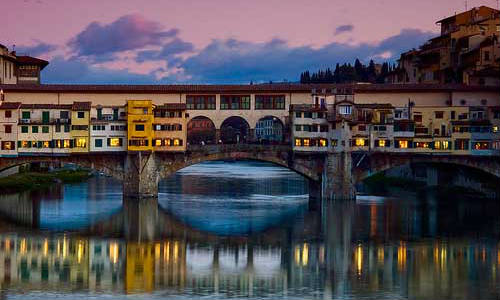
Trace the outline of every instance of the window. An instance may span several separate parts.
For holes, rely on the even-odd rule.
[[[49,126],[42,126],[42,133],[49,133]]]
[[[250,96],[232,95],[234,96],[221,96],[221,100],[220,107],[221,110],[245,110],[250,109]]]
[[[350,115],[352,111],[352,106],[348,105],[340,105],[339,108],[339,113],[342,115]]]
[[[24,133],[28,133],[28,126],[21,126],[21,132]]]
[[[55,127],[55,132],[59,133],[60,131],[61,133],[61,125],[57,124]]]
[[[5,113],[5,118],[11,118],[12,116],[12,111],[10,110],[6,110]]]
[[[332,147],[336,147],[338,144],[338,140],[336,139],[332,139],[331,141],[331,145]]]
[[[366,131],[366,125],[358,125],[358,131]]]
[[[60,119],[69,119],[69,111],[60,111]]]
[[[377,140],[377,147],[386,147],[386,141],[384,140]]]
[[[302,146],[301,139],[300,138],[296,138],[295,141],[295,146]]]
[[[456,116],[456,112],[455,111],[451,111],[451,114],[450,119],[454,120]]]
[[[492,131],[493,133],[497,133],[499,131],[499,127],[496,125],[492,127]]]
[[[186,107],[187,109],[196,110],[214,110],[216,107],[216,97],[213,95],[188,95],[186,98]]]
[[[4,125],[4,129],[5,133],[12,133],[12,125]]]
[[[135,127],[135,131],[144,131],[145,129],[145,125],[143,124],[136,124]]]
[[[88,126],[86,125],[72,125],[71,128],[73,130],[87,131],[88,130]],[[65,128],[65,133],[66,131],[66,126]]]
[[[102,144],[102,139],[96,139],[95,142],[95,147],[97,148],[101,148],[103,143]]]
[[[122,146],[122,139],[120,138],[108,138],[108,146],[113,147],[118,147]]]
[[[102,120],[102,108],[98,108],[96,109],[97,115],[97,120]]]
[[[450,149],[450,145],[449,141],[435,141],[434,144],[434,149],[439,150],[445,150]]]
[[[301,131],[302,130],[302,126],[300,125],[295,125],[295,131]]]
[[[38,126],[32,126],[32,133],[38,133]]]
[[[75,139],[75,147],[80,148],[86,148],[87,146],[87,139],[85,138],[79,138]]]
[[[402,148],[404,149],[408,148],[408,141],[406,140],[399,140],[397,144],[398,146],[398,148]]]
[[[178,146],[182,145],[181,140],[179,139],[174,139],[174,143],[173,144],[174,146]]]
[[[355,146],[361,147],[366,146],[367,142],[366,144],[367,140],[361,138],[357,138],[356,140],[355,138]]]
[[[283,95],[256,95],[255,98],[255,109],[285,109],[285,96]]]
[[[70,126],[71,125],[67,124],[65,125],[64,126],[64,132],[69,132],[70,130]]]
[[[52,144],[48,141],[43,141],[42,146],[42,148],[50,148],[50,144]]]
[[[436,111],[435,114],[435,118],[438,119],[443,119],[444,112],[442,111]]]
[[[15,143],[12,141],[2,141],[1,144],[1,150],[15,150]]]
[[[320,125],[320,132],[328,132],[328,125]]]
[[[132,139],[134,140],[129,140],[129,146],[149,146],[149,140],[147,139]]]
[[[154,141],[154,145],[157,146],[162,146],[162,140],[161,139],[157,139]]]
[[[325,139],[319,139],[319,146],[322,147],[327,147],[327,140]]]
[[[312,118],[312,112],[304,112],[304,118]]]
[[[302,113],[300,112],[296,112],[295,115],[296,118],[301,118],[302,117]]]
[[[304,139],[303,140],[303,146],[309,147],[310,145],[310,139],[306,139],[308,138]]]
[[[484,61],[490,61],[490,53],[489,51],[485,51],[484,54]]]
[[[415,114],[414,117],[414,121],[417,122],[422,122],[422,115],[420,114]]]
[[[30,112],[28,111],[23,111],[22,114],[22,119],[30,119]]]
[[[490,149],[490,142],[474,142],[472,148],[475,150],[486,150]]]
[[[416,148],[429,148],[429,143],[427,142],[416,142],[415,145]]]
[[[77,114],[77,118],[82,119],[85,117],[85,112],[81,111],[78,111]]]
[[[31,141],[22,141],[21,143],[21,147],[24,148],[31,148]]]

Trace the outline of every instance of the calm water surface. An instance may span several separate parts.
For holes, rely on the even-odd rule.
[[[158,202],[122,200],[121,183],[106,177],[93,178],[85,183],[53,187],[49,190],[12,195],[0,195],[0,291],[3,298],[50,298],[67,299],[102,297],[111,299],[132,298],[144,299],[159,298],[288,298],[357,299],[361,298],[420,299],[498,299],[500,295],[500,203],[494,200],[464,199],[459,195],[441,195],[435,192],[394,197],[359,196],[357,201],[313,203],[308,200],[307,182],[297,174],[271,164],[252,162],[208,162],[181,170],[173,177],[161,182]]]

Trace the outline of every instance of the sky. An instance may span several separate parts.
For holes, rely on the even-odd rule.
[[[430,38],[439,34],[437,20],[466,10],[464,0],[351,0],[347,1],[331,0],[255,0],[251,1],[229,0],[21,0],[2,3],[3,14],[0,29],[0,43],[12,49],[14,44],[17,53],[39,57],[51,61],[42,74],[42,83],[157,84],[184,83],[239,83],[279,81],[298,81],[301,71],[332,67],[337,63],[353,62],[357,58],[366,63],[372,59],[376,62],[395,61],[401,52],[417,47]],[[467,0],[468,8],[483,5],[497,8],[497,0]]]

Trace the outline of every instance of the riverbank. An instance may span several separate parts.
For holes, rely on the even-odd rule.
[[[379,173],[368,178],[363,183],[363,187],[364,193],[380,196],[395,195],[402,193],[417,193],[427,191],[432,191],[436,192],[442,196],[453,195],[461,195],[465,197],[479,198],[495,198],[495,196],[485,194],[485,192],[459,186],[452,185],[440,186],[428,186],[425,182],[421,181],[404,178],[387,176],[383,173]]]
[[[12,193],[46,188],[55,183],[75,183],[84,181],[92,176],[88,171],[82,170],[62,170],[47,173],[33,172],[25,172],[16,174],[2,178],[0,178],[0,193]]]

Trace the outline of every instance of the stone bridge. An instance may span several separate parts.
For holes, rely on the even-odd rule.
[[[429,163],[452,164],[481,170],[496,177],[500,177],[500,157],[494,156],[484,156],[406,153],[384,152],[341,152],[319,153],[294,153],[289,145],[283,145],[233,144],[235,145],[218,145],[190,146],[185,153],[163,152],[140,152],[72,154],[67,156],[55,156],[51,155],[8,157],[0,157],[0,171],[18,165],[37,162],[72,163],[104,173],[123,181],[123,195],[127,198],[146,198],[157,197],[159,181],[170,176],[181,169],[201,162],[215,160],[240,160],[245,159],[269,162],[285,167],[298,173],[308,179],[311,199],[355,199],[355,184],[370,176],[388,169],[410,163]]]

